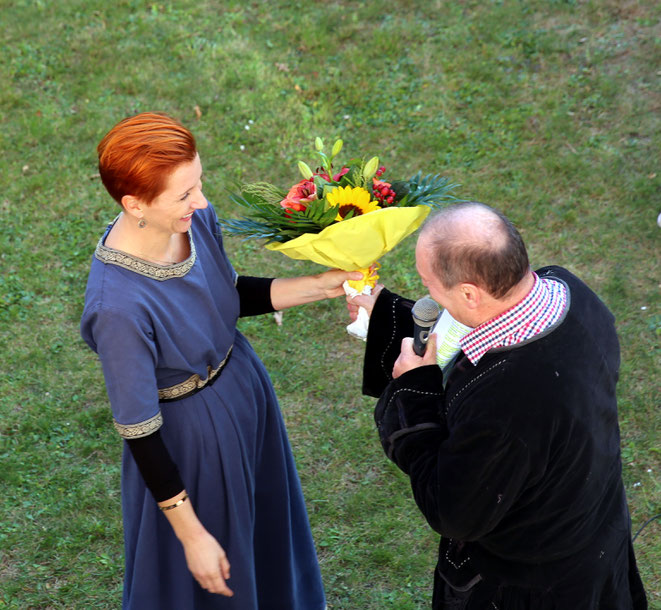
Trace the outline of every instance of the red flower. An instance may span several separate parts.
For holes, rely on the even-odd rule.
[[[374,196],[379,202],[382,207],[386,207],[393,204],[396,196],[395,192],[391,187],[391,183],[386,182],[377,178],[373,178],[373,190]]]
[[[338,182],[342,176],[343,176],[349,171],[348,167],[344,166],[340,171],[332,177],[332,180],[326,172],[318,172],[314,175],[317,175],[329,182]]]
[[[307,206],[306,204],[316,199],[316,186],[312,180],[303,180],[291,188],[284,199],[279,203],[282,207],[297,211],[301,211],[305,210]]]

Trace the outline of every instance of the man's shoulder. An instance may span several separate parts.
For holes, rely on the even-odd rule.
[[[541,279],[554,279],[564,282],[568,289],[568,300],[567,298],[569,317],[575,316],[584,321],[586,317],[603,316],[605,320],[612,322],[613,316],[608,307],[594,290],[583,280],[565,268],[558,266],[547,266],[538,269],[535,271]]]
[[[564,267],[556,265],[550,265],[542,267],[535,270],[535,272],[540,278],[557,279],[572,282],[579,282],[583,283],[580,278]]]

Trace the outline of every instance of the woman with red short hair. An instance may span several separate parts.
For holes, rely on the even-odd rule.
[[[326,604],[300,485],[278,404],[266,370],[236,325],[239,316],[260,314],[343,294],[342,282],[356,275],[334,270],[315,276],[273,279],[237,276],[225,254],[216,215],[202,194],[202,166],[191,132],[164,114],[145,113],[120,121],[98,145],[100,175],[108,193],[121,205],[121,212],[107,228],[96,247],[88,281],[81,325],[82,336],[101,361],[115,426],[125,441],[122,470],[122,495],[126,564],[123,609],[243,609],[322,610]]]

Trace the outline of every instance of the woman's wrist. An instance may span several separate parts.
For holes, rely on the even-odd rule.
[[[173,510],[162,512],[168,520],[174,531],[175,535],[182,545],[194,544],[208,534],[207,530],[199,520],[189,499]]]
[[[359,272],[348,273],[340,270],[330,270],[316,275],[302,276],[294,278],[276,278],[271,285],[271,299],[274,309],[279,310],[294,306],[330,298],[334,298],[344,295],[343,282],[348,279],[359,280],[363,275]]]
[[[159,504],[160,509],[163,511],[167,511],[175,509],[185,502],[188,498],[188,494],[184,494],[180,499],[176,501],[171,504]]]
[[[323,299],[323,293],[322,278],[319,276],[301,276],[294,278],[276,278],[271,285],[271,301],[274,309],[279,310]]]

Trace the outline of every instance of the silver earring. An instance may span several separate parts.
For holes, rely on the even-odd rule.
[[[147,221],[143,218],[139,220],[138,225],[139,228],[144,228],[146,225],[147,227]]]

